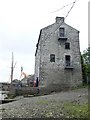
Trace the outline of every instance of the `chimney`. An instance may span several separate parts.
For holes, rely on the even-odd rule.
[[[64,17],[56,17],[56,23],[63,23],[64,21]]]

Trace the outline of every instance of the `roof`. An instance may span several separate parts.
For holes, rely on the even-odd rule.
[[[38,48],[38,46],[40,39],[42,30],[41,28],[40,32],[37,44],[36,45],[36,49],[35,56],[36,56]]]

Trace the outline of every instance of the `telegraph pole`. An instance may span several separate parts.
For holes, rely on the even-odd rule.
[[[11,69],[11,83],[12,85],[13,76],[13,72],[14,64],[13,66],[14,62],[14,58],[13,53],[12,51],[12,58]]]
[[[12,56],[11,69],[11,77],[10,75],[11,81],[11,85],[13,80],[13,75],[14,69],[16,65],[17,62],[16,61],[14,65],[14,56],[12,51]]]

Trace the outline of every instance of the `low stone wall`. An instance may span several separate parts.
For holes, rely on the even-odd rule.
[[[51,85],[51,86],[44,87],[40,87],[39,89],[40,93],[39,92],[40,95],[49,94],[53,92],[55,92],[66,91],[70,89],[70,87],[66,85],[58,86]]]
[[[30,95],[34,95],[38,94],[38,90],[39,92],[38,87],[25,87],[15,88],[13,87],[8,94],[8,96],[21,96]]]
[[[71,89],[75,87],[71,87],[66,84],[65,84],[61,86],[55,86],[53,85],[45,87],[46,86],[34,87],[22,87],[18,88],[12,87],[9,93],[7,94],[10,96],[21,96],[34,95],[42,95],[49,94],[53,92],[57,92],[70,90]]]
[[[22,89],[16,89],[15,91],[16,95],[31,95],[38,94],[38,88],[34,87],[29,87],[31,88],[25,87],[20,88]]]

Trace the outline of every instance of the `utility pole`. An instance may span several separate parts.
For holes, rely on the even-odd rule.
[[[12,58],[11,69],[11,83],[12,85],[13,76],[13,72],[14,64],[13,66],[14,62],[14,58],[13,53],[12,51]]]
[[[16,61],[14,65],[14,56],[12,51],[12,56],[11,69],[11,77],[10,75],[11,81],[11,85],[13,80],[13,75],[14,69],[16,65],[17,62]]]

